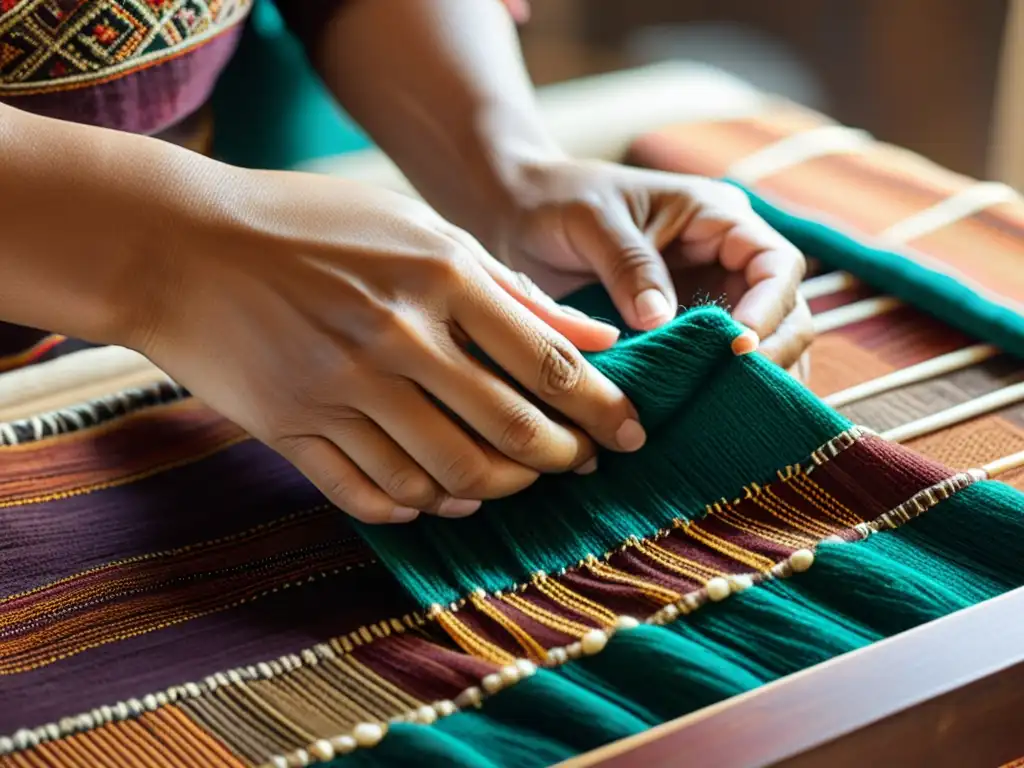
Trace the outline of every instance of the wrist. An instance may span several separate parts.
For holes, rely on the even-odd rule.
[[[446,216],[469,231],[495,255],[500,256],[523,211],[535,205],[540,180],[547,169],[568,159],[567,155],[542,124],[535,109],[518,108],[514,105],[501,104],[493,107],[481,108],[470,127],[463,156],[468,161],[461,182],[469,194],[461,195],[465,203],[456,211],[441,211]]]

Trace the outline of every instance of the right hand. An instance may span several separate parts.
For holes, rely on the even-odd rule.
[[[216,195],[210,195],[196,225],[155,258],[140,291],[128,341],[204,401],[291,461],[337,506],[366,523],[405,522],[424,511],[452,517],[473,513],[482,500],[508,495],[530,485],[541,472],[593,471],[596,443],[615,451],[637,450],[645,439],[633,408],[621,391],[584,359],[579,351],[611,347],[618,334],[614,328],[564,309],[491,258],[471,237],[444,221],[427,206],[406,197],[326,177],[233,170]],[[545,407],[535,404],[466,353],[467,343],[477,346]]]

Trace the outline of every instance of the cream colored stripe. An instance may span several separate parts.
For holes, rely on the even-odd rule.
[[[896,297],[880,296],[845,305],[812,317],[815,333],[820,335],[894,310],[903,305]]]
[[[852,275],[846,272],[837,271],[805,280],[800,287],[800,293],[806,301],[833,294],[857,285],[857,279]]]
[[[857,402],[912,384],[918,383],[966,368],[989,359],[999,354],[999,349],[989,345],[980,344],[957,350],[893,372],[841,391],[824,398],[824,402],[835,409]]]
[[[936,413],[897,427],[881,435],[885,439],[895,442],[903,442],[923,436],[1020,402],[1024,401],[1024,381],[989,393]]]
[[[169,377],[139,353],[120,347],[101,347],[77,352],[46,362],[8,372],[0,376],[0,423],[22,419],[77,405],[115,393],[164,381],[170,381]]]
[[[896,243],[907,243],[934,232],[995,205],[1022,200],[1020,195],[1007,185],[995,182],[979,182],[956,194],[891,226],[880,235],[881,239]]]
[[[864,131],[839,125],[827,125],[798,133],[779,140],[734,163],[725,175],[743,183],[753,183],[809,160],[829,155],[853,153],[861,150],[873,142],[871,135]]]
[[[987,464],[982,469],[990,479],[1010,471],[1024,466],[1024,451],[1021,451],[1001,458]]]

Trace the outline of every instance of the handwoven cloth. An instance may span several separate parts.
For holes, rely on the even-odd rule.
[[[822,397],[981,341],[992,341],[1019,356],[1024,292],[1024,198],[949,171],[911,152],[866,138],[821,143],[820,136],[838,127],[822,115],[782,102],[753,117],[675,125],[651,132],[635,141],[629,152],[631,162],[663,170],[731,178],[735,172],[754,197],[754,206],[799,243],[812,259],[828,249],[830,232],[814,238],[813,225],[823,223],[846,245],[832,264],[862,276],[861,283],[809,302],[817,314],[885,292],[904,298],[907,306],[821,334],[812,344],[810,389]],[[1005,357],[842,409],[854,421],[884,430],[1022,380],[1024,364]],[[958,469],[975,466],[1024,449],[1024,406],[1016,405],[910,442],[910,447]],[[763,156],[789,142],[769,171],[751,180],[744,175],[751,157]],[[879,256],[890,250],[926,271],[907,277],[898,260]],[[939,286],[954,293],[935,294],[936,282],[948,276],[954,285]],[[1024,471],[1000,479],[1024,487]],[[863,258],[854,260],[850,240],[859,245]],[[1001,318],[1000,330],[992,334],[994,316]]]
[[[3,767],[153,764],[164,766],[300,765],[345,753],[348,763],[466,766],[550,764],[1024,584],[1024,498],[1006,485],[944,468],[855,427],[770,363],[756,356],[735,358],[729,346],[738,329],[723,311],[712,307],[688,311],[667,329],[631,340],[594,360],[633,397],[652,438],[635,456],[605,456],[596,476],[547,478],[525,494],[491,505],[465,521],[426,520],[399,528],[357,528],[335,512],[285,462],[192,400],[153,407],[93,428],[4,448],[0,497],[0,734]],[[575,301],[593,312],[606,297],[592,291]]]

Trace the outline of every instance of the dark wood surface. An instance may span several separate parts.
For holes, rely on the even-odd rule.
[[[768,36],[786,46],[820,80],[826,102],[817,106],[839,122],[868,130],[885,141],[916,151],[954,170],[979,178],[986,174],[997,74],[1008,0],[787,0],[783,3],[734,0],[533,0],[536,20],[523,30],[528,60],[536,79],[545,82],[629,65],[623,46],[636,29],[658,26],[713,23],[734,25]],[[741,50],[728,55],[746,58]]]
[[[739,768],[774,765],[792,768],[861,766],[865,765],[994,768],[1024,755],[1024,592],[1023,588],[802,672],[562,764],[567,768],[610,768],[678,766],[685,763],[689,768]]]

